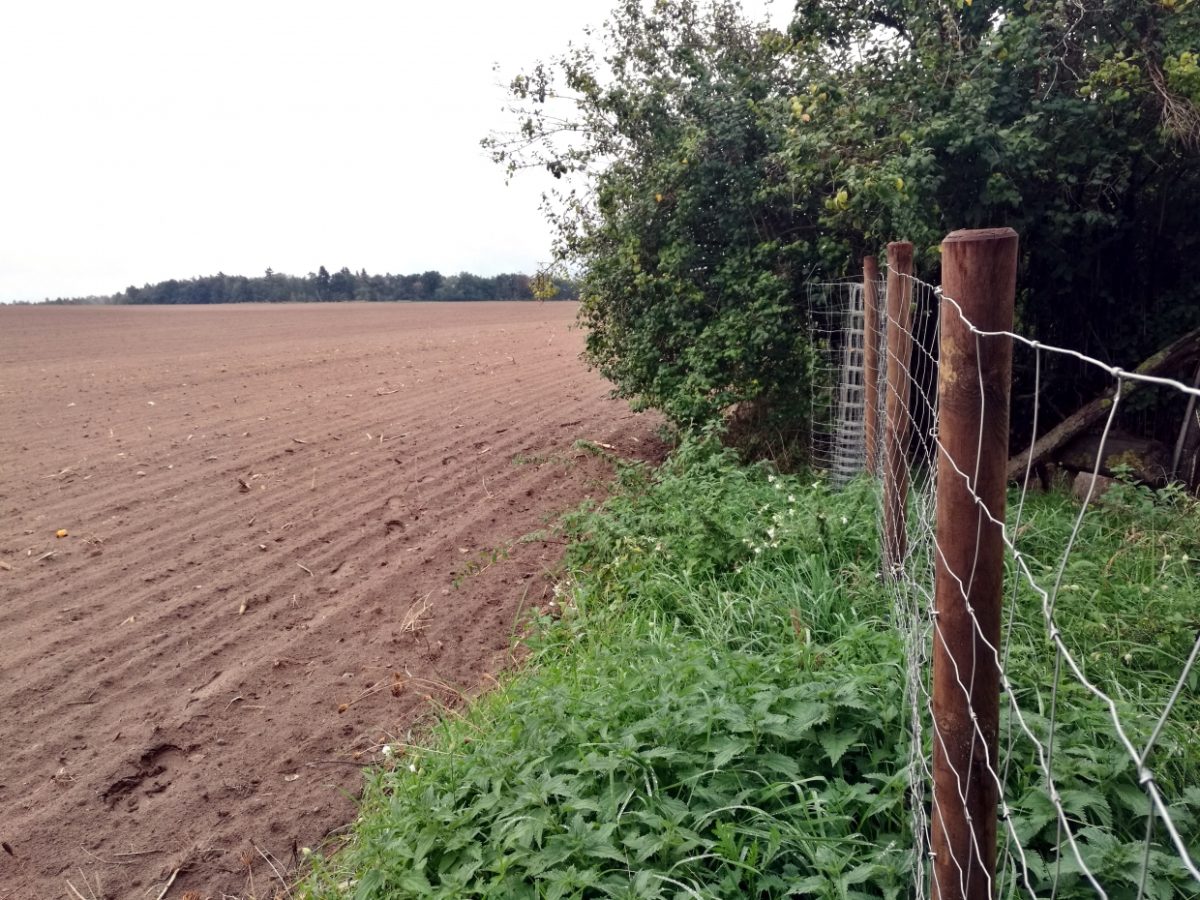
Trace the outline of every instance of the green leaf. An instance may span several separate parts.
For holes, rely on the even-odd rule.
[[[832,764],[837,764],[848,749],[860,740],[861,733],[860,729],[842,731],[824,732],[819,735],[820,744]]]
[[[714,768],[725,768],[734,758],[744,755],[750,747],[750,742],[744,739],[731,736],[722,736],[709,742],[706,748],[714,756],[711,763]]]

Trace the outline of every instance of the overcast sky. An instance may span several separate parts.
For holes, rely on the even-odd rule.
[[[549,233],[536,207],[547,176],[518,177],[510,186],[479,146],[481,136],[510,124],[500,111],[505,96],[493,64],[507,77],[534,60],[554,54],[605,18],[610,0],[405,0],[321,3],[304,0],[219,0],[195,4],[88,0],[84,2],[8,4],[0,50],[0,113],[0,301],[112,293],[134,284],[217,273],[257,275],[267,268],[300,275],[322,266],[379,272],[531,271],[548,257]],[[747,11],[786,22],[788,1],[745,0]]]

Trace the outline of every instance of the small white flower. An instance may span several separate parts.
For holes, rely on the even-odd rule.
[[[757,554],[761,554],[763,548],[761,547],[755,547],[754,549],[754,553]]]
[[[1132,653],[1128,652],[1123,657],[1125,664],[1131,664],[1133,660]]]
[[[417,773],[417,767],[415,763],[410,763],[408,768],[411,773]]]
[[[776,476],[772,475],[768,475],[767,478],[768,482],[772,484],[776,482]]]
[[[381,747],[379,752],[386,758],[390,758],[394,753],[393,749],[390,745],[386,744]]]
[[[789,503],[793,503],[793,505],[796,501],[795,495],[791,494],[789,494],[787,498]]]
[[[840,520],[842,525],[847,525],[848,523],[848,518],[845,516],[841,516]]]
[[[766,531],[768,538],[773,540],[775,537],[776,531],[774,527],[769,527]]]

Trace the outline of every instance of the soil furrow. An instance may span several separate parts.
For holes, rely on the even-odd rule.
[[[474,692],[507,659],[519,608],[548,602],[561,545],[520,539],[601,489],[613,475],[604,460],[573,448],[578,437],[613,445],[622,456],[658,455],[653,418],[631,415],[578,360],[583,335],[571,328],[572,304],[462,304],[0,309],[0,562],[0,629],[7,639],[0,663],[0,702],[9,712],[0,726],[0,836],[14,851],[0,856],[0,897],[64,897],[66,878],[86,874],[98,897],[141,896],[179,869],[172,891],[237,896],[273,877],[257,849],[271,852],[289,870],[299,863],[292,849],[311,845],[352,817],[360,765],[377,760],[380,743],[406,736],[430,706]]]

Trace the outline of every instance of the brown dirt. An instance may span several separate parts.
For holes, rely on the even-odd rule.
[[[578,359],[582,334],[569,328],[575,304],[466,303],[182,308],[0,308],[0,796],[0,898],[71,897],[99,898],[155,896],[178,869],[167,896],[269,896],[298,865],[295,853],[353,819],[362,770],[385,740],[403,738],[430,705],[476,689],[505,661],[520,607],[545,602],[562,546],[553,542],[512,543],[605,486],[612,474],[605,462],[572,447],[578,437],[611,444],[620,455],[657,456],[653,419],[632,415]]]

